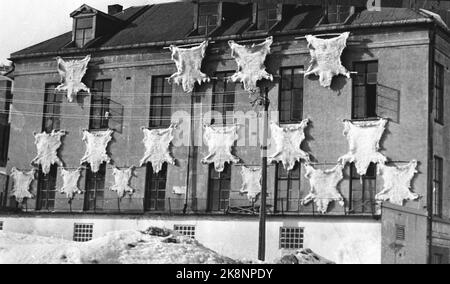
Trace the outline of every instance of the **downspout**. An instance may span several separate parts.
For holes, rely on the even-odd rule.
[[[433,227],[433,190],[434,148],[433,142],[434,130],[434,119],[433,115],[434,97],[434,88],[435,66],[435,52],[436,32],[437,26],[435,22],[429,32],[430,39],[429,50],[429,83],[428,106],[428,167],[427,186],[428,184],[427,197],[428,223],[427,224],[428,246],[428,264],[432,264],[432,247],[433,241],[432,237]]]

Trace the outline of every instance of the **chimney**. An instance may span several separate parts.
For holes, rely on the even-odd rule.
[[[123,11],[123,6],[117,4],[115,5],[109,5],[108,8],[108,14],[110,15],[114,15]]]

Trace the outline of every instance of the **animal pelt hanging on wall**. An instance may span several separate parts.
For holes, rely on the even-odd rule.
[[[134,193],[134,189],[129,185],[133,174],[134,167],[132,167],[127,169],[121,170],[117,168],[114,168],[112,173],[114,177],[115,181],[114,185],[110,188],[111,190],[117,192],[119,198],[123,198],[127,192],[130,195]]]
[[[385,130],[385,127],[388,121],[385,119],[380,119],[376,121],[360,121],[358,122],[344,121],[344,135],[347,139],[349,144],[349,152],[338,160],[344,164],[354,162],[358,174],[362,176],[366,174],[368,168],[371,163],[375,163],[384,165],[387,160],[387,158],[379,152],[380,147],[379,143]]]
[[[162,169],[164,162],[175,166],[175,160],[172,156],[170,150],[170,145],[174,138],[173,132],[177,125],[172,124],[168,129],[160,129],[150,130],[143,127],[144,137],[145,135],[143,142],[146,149],[144,157],[140,162],[141,166],[142,166],[148,163],[152,163],[153,171],[158,174]]]
[[[270,129],[271,127],[272,140],[272,144],[275,148],[275,153],[269,157],[269,163],[278,162],[282,162],[286,170],[290,171],[294,169],[296,162],[300,162],[302,159],[309,162],[309,154],[301,149],[301,145],[305,138],[304,130],[308,125],[310,119],[305,119],[299,124],[287,125],[283,127],[279,127],[275,122],[271,122]]]
[[[85,192],[79,188],[78,185],[79,180],[81,176],[81,170],[80,168],[72,171],[64,169],[61,169],[61,176],[63,179],[63,186],[60,190],[61,193],[66,194],[67,198],[71,200],[73,199],[76,194],[81,194]]]
[[[30,199],[34,198],[33,194],[31,194],[30,189],[30,187],[35,178],[36,170],[34,169],[28,172],[24,172],[19,170],[14,167],[15,168],[12,168],[10,176],[13,178],[13,187],[11,196],[14,196],[17,202],[22,203],[24,199]]]
[[[344,206],[344,199],[337,189],[338,184],[342,181],[343,177],[343,173],[344,165],[338,165],[334,168],[329,170],[317,170],[309,164],[305,165],[306,172],[305,176],[310,182],[310,193],[302,200],[302,204],[306,205],[312,201],[314,202],[318,209],[322,214],[326,214],[330,203],[336,201],[342,206]]]
[[[398,167],[396,166],[392,167],[381,165],[378,168],[378,172],[383,178],[384,183],[383,190],[376,195],[376,200],[383,201],[388,201],[393,204],[400,206],[403,206],[405,201],[412,200],[417,200],[420,196],[417,194],[410,191],[411,186],[411,182],[417,172],[417,161],[413,160],[407,165]]]
[[[311,35],[307,35],[306,39],[308,42],[308,48],[310,49],[311,59],[311,65],[305,73],[305,77],[312,75],[316,75],[319,76],[320,85],[329,88],[332,83],[333,77],[341,74],[350,79],[350,72],[342,65],[341,58],[344,49],[345,49],[350,32],[346,32],[338,37],[327,39],[321,39]]]
[[[250,168],[243,166],[241,172],[243,182],[242,187],[240,191],[241,194],[246,194],[248,198],[251,202],[256,202],[257,199],[261,192],[261,184],[262,172],[261,168]]]
[[[204,140],[209,149],[209,155],[203,159],[202,158],[202,163],[207,164],[214,164],[217,172],[223,172],[225,168],[225,163],[237,163],[241,160],[232,154],[232,148],[234,144],[239,138],[238,133],[237,135],[238,126],[225,126],[221,127],[211,125],[213,126],[204,126]]]
[[[91,59],[91,55],[87,55],[83,60],[76,60],[64,61],[61,57],[57,57],[57,66],[58,72],[61,77],[61,84],[56,89],[56,91],[67,91],[67,97],[69,102],[73,102],[75,96],[81,91],[85,91],[90,94],[90,89],[83,83],[81,82],[83,78],[86,73],[88,64]]]
[[[53,130],[49,135],[46,132],[34,134],[36,147],[37,147],[37,156],[32,160],[31,164],[33,165],[42,166],[42,171],[46,176],[50,171],[50,169],[53,164],[57,164],[62,167],[63,163],[58,156],[58,150],[62,144],[60,139],[66,134],[65,131],[59,131],[57,132]]]
[[[92,173],[97,173],[101,165],[105,162],[110,163],[111,159],[107,153],[107,148],[109,143],[112,139],[113,130],[99,131],[94,133],[84,130],[83,133],[83,137],[82,141],[84,141],[86,145],[86,151],[84,156],[81,160],[81,164],[85,163],[89,163],[91,167]]]
[[[203,43],[196,47],[185,49],[187,48],[179,48],[175,46],[171,46],[170,48],[172,52],[172,59],[176,64],[177,72],[170,77],[169,82],[174,83],[178,85],[182,85],[184,91],[188,93],[193,92],[196,82],[200,85],[206,82],[210,82],[210,78],[205,74],[201,72],[202,62],[205,56],[208,45],[207,41],[203,42]]]
[[[264,63],[268,54],[270,54],[270,48],[273,42],[273,37],[269,37],[261,44],[249,46],[243,46],[238,44],[233,41],[228,41],[232,51],[232,56],[236,61],[238,66],[238,70],[230,79],[234,82],[242,82],[244,85],[244,89],[250,93],[254,93],[258,91],[257,83],[259,80],[266,79],[273,81],[273,76],[267,72]]]

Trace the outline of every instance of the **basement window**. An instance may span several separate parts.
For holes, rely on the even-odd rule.
[[[3,221],[0,221],[0,231],[4,230],[3,229],[3,223],[4,225]]]
[[[406,239],[406,227],[402,225],[396,225],[396,240],[401,241],[405,241]]]
[[[219,23],[219,3],[206,3],[204,4],[199,4],[198,9],[198,14],[197,31],[198,35],[203,35],[207,36],[218,27]]]
[[[78,242],[87,242],[92,240],[93,236],[93,224],[84,224],[76,223],[75,225],[74,223],[74,228],[73,241]]]
[[[178,232],[180,234],[188,237],[192,239],[195,239],[196,229],[196,227],[192,225],[175,225],[174,227],[174,231]]]
[[[290,249],[288,250],[297,249],[303,249],[304,235],[304,228],[296,227],[281,227],[280,230],[280,249]]]
[[[93,30],[94,17],[80,17],[75,20],[75,42],[76,46],[80,48],[84,47],[87,43],[94,39],[94,28]]]

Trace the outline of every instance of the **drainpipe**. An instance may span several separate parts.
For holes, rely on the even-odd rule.
[[[430,37],[429,52],[429,74],[428,117],[428,170],[427,183],[428,187],[427,194],[427,199],[428,221],[427,225],[428,245],[428,264],[432,264],[432,247],[433,241],[432,237],[433,225],[433,190],[434,148],[433,142],[434,128],[433,105],[434,107],[434,88],[435,66],[435,50],[436,34],[437,26],[435,22],[430,30],[429,37]]]

